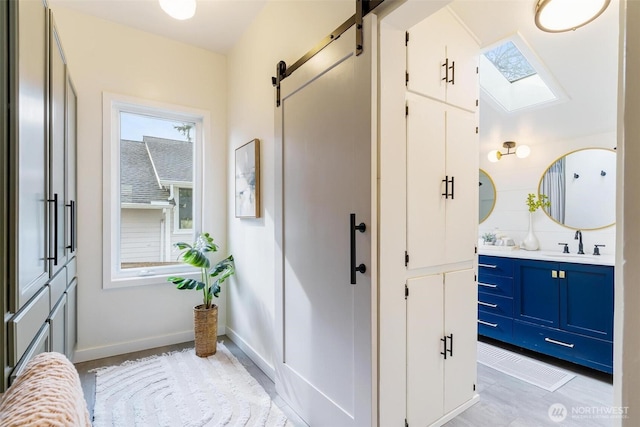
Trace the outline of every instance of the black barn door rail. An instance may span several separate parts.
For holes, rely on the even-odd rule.
[[[356,0],[356,13],[331,33],[320,41],[319,43],[289,67],[288,68],[284,61],[279,61],[276,67],[276,76],[272,78],[272,84],[276,89],[276,106],[279,107],[281,103],[280,88],[280,82],[289,76],[315,55],[331,43],[336,40],[346,31],[352,26],[356,24],[356,55],[359,55],[363,49],[363,18],[374,9],[385,1],[383,0]]]

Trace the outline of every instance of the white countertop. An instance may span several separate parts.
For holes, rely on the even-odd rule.
[[[486,245],[482,245],[478,247],[478,253],[482,255],[499,256],[513,258],[539,260],[559,262],[577,263],[581,264],[594,265],[615,266],[615,256],[611,255],[604,255],[596,256],[589,254],[579,255],[575,253],[565,254],[560,251],[529,251],[521,249],[511,249],[511,247],[498,247]]]

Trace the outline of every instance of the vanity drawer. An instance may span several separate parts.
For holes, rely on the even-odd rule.
[[[513,295],[513,279],[508,277],[490,276],[479,276],[478,283],[478,291],[480,292],[489,293],[501,296],[512,297]]]
[[[513,327],[513,332],[516,339],[516,344],[526,348],[603,371],[611,373],[613,364],[613,343],[555,329],[538,326],[515,320]]]
[[[511,298],[482,292],[478,292],[478,310],[481,312],[485,312],[509,317],[513,317],[513,299]]]
[[[478,264],[478,271],[480,278],[485,275],[509,277],[513,277],[514,272],[513,259],[504,257],[500,257],[481,255],[480,254]]]
[[[513,342],[513,320],[509,318],[485,312],[478,312],[478,334],[496,339],[507,342]]]

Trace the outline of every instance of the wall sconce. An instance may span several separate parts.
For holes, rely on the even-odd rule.
[[[196,8],[196,0],[159,0],[159,3],[163,11],[173,18],[179,20],[184,20],[192,18],[194,16]]]
[[[591,22],[601,15],[608,6],[611,0],[538,0],[535,13],[535,23],[537,27],[543,31],[555,33],[561,32],[572,31]]]
[[[493,150],[488,153],[488,160],[491,162],[497,162],[503,156],[515,154],[518,158],[524,158],[528,157],[530,153],[530,149],[528,146],[524,145],[519,146],[515,151],[511,151],[517,144],[513,141],[507,141],[502,144],[505,149],[507,149],[507,153],[503,153],[497,150]]]

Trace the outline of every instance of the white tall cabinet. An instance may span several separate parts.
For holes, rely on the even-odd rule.
[[[2,135],[6,140],[7,152],[2,157],[2,168],[7,185],[3,187],[8,201],[4,213],[3,247],[8,249],[3,267],[0,285],[5,296],[4,307],[3,364],[5,373],[0,389],[4,390],[33,356],[44,351],[57,351],[72,358],[76,339],[76,212],[76,176],[75,169],[77,96],[71,83],[61,41],[51,12],[45,0],[9,0],[2,3],[0,12],[8,25],[0,27],[7,49],[2,74],[7,76],[7,92],[2,101],[12,108],[3,109],[8,131]]]
[[[407,69],[406,74],[406,234],[407,248],[405,262],[407,269],[406,295],[407,425],[412,426],[440,425],[476,397],[476,311],[477,295],[475,259],[476,255],[478,190],[478,122],[477,117],[478,81],[477,66],[478,44],[447,7],[409,29],[406,36]]]

